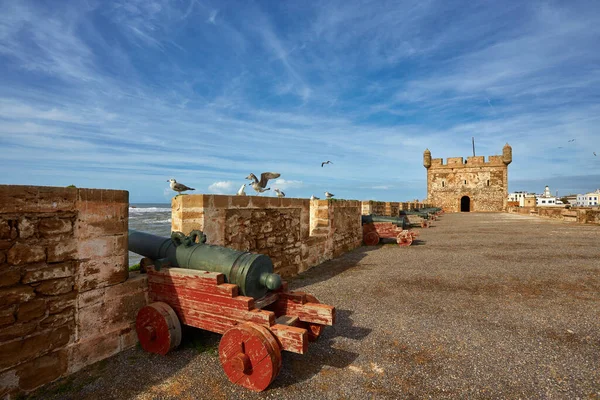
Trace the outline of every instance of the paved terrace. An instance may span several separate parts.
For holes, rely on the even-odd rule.
[[[600,226],[577,225],[512,214],[447,214],[430,229],[420,229],[422,242],[406,249],[390,245],[358,249],[340,258],[317,267],[291,282],[291,287],[315,294],[322,302],[336,306],[338,320],[304,356],[284,352],[282,371],[267,391],[257,394],[230,384],[222,370],[215,350],[221,336],[201,331],[184,332],[184,346],[165,357],[147,354],[138,348],[127,351],[47,387],[38,397],[61,399],[145,399],[164,398],[193,399],[245,398],[317,399],[412,398],[600,398]]]

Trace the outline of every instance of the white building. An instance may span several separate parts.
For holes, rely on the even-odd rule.
[[[558,204],[556,197],[551,195],[551,193],[549,187],[550,186],[546,186],[543,194],[536,197],[536,206],[549,206],[562,205],[562,202],[559,201]]]
[[[577,195],[577,206],[589,207],[596,206],[600,205],[600,189],[599,189],[594,192],[586,193],[588,194]]]
[[[531,194],[525,191],[519,191],[517,192],[509,193],[508,197],[508,201],[511,202],[519,202],[519,203],[520,208],[525,206],[525,198],[528,197],[534,196],[534,194]]]

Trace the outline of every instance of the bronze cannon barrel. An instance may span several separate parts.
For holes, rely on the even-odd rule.
[[[273,273],[274,268],[271,260],[268,256],[260,254],[240,251],[220,246],[205,244],[206,239],[202,231],[192,231],[188,237],[179,232],[173,232],[170,239],[143,232],[133,230],[129,230],[129,250],[135,253],[154,260],[167,260],[171,266],[176,267],[223,273],[228,283],[237,284],[242,295],[258,298],[266,295],[269,290],[275,290],[281,287],[282,281],[278,274]]]
[[[386,216],[382,216],[370,214],[371,215],[362,215],[362,224],[374,223],[379,222],[390,222],[403,229],[407,229],[410,225],[407,219],[401,216],[399,217]]]

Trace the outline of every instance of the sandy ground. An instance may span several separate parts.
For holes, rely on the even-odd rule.
[[[164,357],[145,353],[138,347],[96,364],[35,392],[30,398],[59,399],[304,399],[499,398],[600,399],[600,226],[579,225],[511,214],[446,214],[429,229],[418,229],[421,241],[408,248],[386,245],[363,247],[317,267],[290,282],[291,288],[313,293],[321,302],[336,306],[337,320],[303,356],[284,352],[282,370],[270,387],[262,393],[254,393],[230,383],[221,368],[216,351],[220,335],[192,329],[184,330],[184,342],[180,348]]]

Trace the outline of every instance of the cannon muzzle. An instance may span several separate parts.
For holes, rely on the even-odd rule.
[[[129,230],[129,250],[155,261],[155,265],[160,266],[161,262],[167,261],[171,266],[176,267],[217,272],[225,275],[227,282],[238,285],[241,294],[255,298],[263,297],[270,290],[275,290],[280,288],[282,284],[281,277],[273,272],[274,268],[271,259],[265,255],[235,250],[220,246],[205,244],[207,237],[200,231],[193,231],[187,236],[180,232],[173,232],[170,239],[143,232],[133,230]]]

